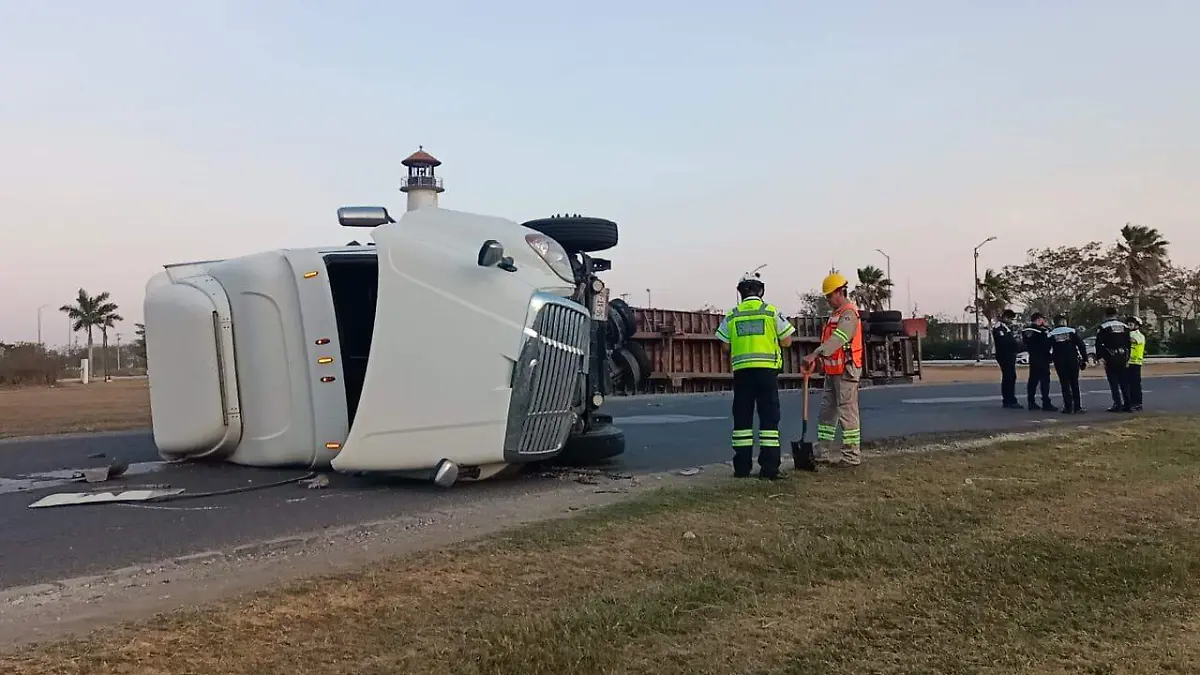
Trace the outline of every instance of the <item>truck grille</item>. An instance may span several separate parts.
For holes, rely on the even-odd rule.
[[[557,296],[538,293],[531,303],[532,322],[526,330],[527,339],[515,366],[512,385],[513,389],[504,450],[506,457],[513,460],[555,453],[563,447],[575,420],[575,405],[582,394],[582,377],[586,370],[590,341],[591,320],[587,310],[573,302]]]

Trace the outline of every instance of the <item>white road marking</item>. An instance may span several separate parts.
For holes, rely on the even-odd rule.
[[[614,424],[618,425],[641,424],[673,424],[699,422],[703,421],[724,420],[729,418],[726,416],[701,416],[677,414],[663,414],[659,415],[639,415],[623,417],[618,417],[614,419]]]
[[[943,397],[902,399],[900,403],[911,404],[944,404],[990,402],[1000,402],[1003,400],[1002,396],[996,395],[990,396],[975,396]],[[1092,390],[1080,392],[1082,394],[1102,394],[1107,395],[1111,393],[1109,390]],[[1061,392],[1055,392],[1051,398],[1061,398]],[[1152,393],[1152,390],[1143,390],[1143,393]],[[1019,399],[1024,392],[1018,392]]]

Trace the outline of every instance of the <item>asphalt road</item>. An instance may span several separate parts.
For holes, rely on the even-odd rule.
[[[228,495],[157,504],[129,505],[114,504],[35,509],[27,506],[46,494],[78,490],[53,479],[83,468],[101,466],[114,456],[131,463],[131,474],[119,485],[166,484],[195,493],[268,483],[302,475],[303,471],[262,470],[222,465],[161,465],[148,431],[0,442],[0,589],[95,573],[150,561],[322,529],[418,513],[453,509],[468,501],[485,500],[494,495],[545,490],[554,485],[551,479],[534,477],[469,484],[446,490],[415,482],[383,482],[336,475],[326,490],[308,490],[292,485]],[[1109,400],[1104,380],[1086,380],[1081,384],[1089,414],[1065,418],[1060,414],[1001,409],[997,384],[877,387],[862,390],[863,436],[867,440],[931,432],[1034,429],[1050,420],[1079,422],[1113,416],[1104,412]],[[627,433],[627,451],[615,468],[629,472],[657,471],[728,460],[729,396],[724,394],[615,399],[605,406]],[[1148,378],[1144,385],[1149,412],[1200,412],[1200,376]],[[796,392],[784,393],[784,438],[800,435],[801,395]],[[815,420],[820,394],[812,392],[810,406],[813,421],[809,438],[815,438]]]

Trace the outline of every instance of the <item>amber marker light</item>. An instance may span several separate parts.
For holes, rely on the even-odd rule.
[[[335,360],[331,357],[319,357],[316,361],[320,364],[330,364]]]
[[[331,450],[335,451],[341,449],[342,446],[341,443],[335,442],[325,442],[325,448]]]
[[[315,271],[304,272],[303,277],[305,279],[310,279],[315,277],[319,275],[317,271]]]

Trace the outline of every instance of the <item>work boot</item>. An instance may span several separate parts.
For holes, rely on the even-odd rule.
[[[1138,405],[1134,405],[1131,407],[1131,411],[1136,412],[1140,412],[1143,410],[1143,406],[1139,404]]]
[[[1082,406],[1079,406],[1075,407],[1073,412],[1076,414],[1083,414],[1087,412],[1087,409]]]
[[[1069,414],[1073,414],[1077,411],[1069,405],[1064,405],[1060,413],[1065,415]]]
[[[1025,409],[1019,402],[1013,401],[1011,402],[1004,403],[1002,407],[1005,409]]]
[[[1047,400],[1042,403],[1042,410],[1049,412],[1055,412],[1059,410],[1051,401]]]
[[[1112,413],[1122,412],[1122,406],[1118,404],[1114,404],[1107,409],[1107,412]]]
[[[1028,410],[1033,411],[1038,411],[1042,408],[1034,401],[1029,401],[1027,405]]]
[[[1125,413],[1129,413],[1133,412],[1131,406],[1129,405],[1125,405],[1120,408],[1120,411]]]

